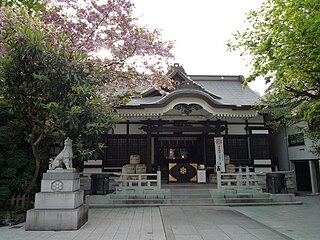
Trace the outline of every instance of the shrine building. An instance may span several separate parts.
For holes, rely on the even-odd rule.
[[[188,75],[180,64],[174,64],[173,70],[168,74],[173,81],[174,88],[165,95],[161,95],[157,90],[148,89],[142,93],[142,97],[132,98],[130,102],[124,106],[119,107],[118,111],[122,119],[105,138],[106,150],[103,156],[101,170],[107,172],[128,164],[131,155],[139,155],[141,163],[146,164],[147,172],[154,172],[160,167],[163,180],[188,182],[194,180],[194,174],[199,165],[205,165],[208,175],[214,171],[215,159],[215,150],[214,137],[223,137],[224,154],[230,156],[230,163],[236,166],[248,166],[254,168],[270,167],[269,130],[265,123],[265,116],[257,113],[252,107],[259,102],[260,96],[247,86],[243,87],[243,76],[215,75]]]

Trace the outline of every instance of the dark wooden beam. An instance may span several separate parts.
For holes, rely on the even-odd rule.
[[[176,126],[142,126],[141,129],[146,132],[185,132],[215,132],[216,127],[194,127]]]

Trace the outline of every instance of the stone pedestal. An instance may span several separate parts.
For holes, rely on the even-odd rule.
[[[75,173],[73,169],[63,169],[59,170],[49,170],[43,174],[43,178],[41,184],[41,192],[37,193],[35,197],[35,208],[27,211],[26,225],[25,230],[77,230],[88,221],[88,207],[83,204],[84,195],[83,190],[80,190],[80,182],[79,173]]]

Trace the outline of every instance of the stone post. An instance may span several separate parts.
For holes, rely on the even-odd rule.
[[[72,166],[73,151],[72,150],[72,140],[68,137],[64,142],[64,149],[54,158],[50,159],[49,166],[49,170],[43,174],[41,185],[41,192],[37,193],[35,197],[35,208],[27,211],[25,230],[59,230],[77,230],[88,221],[88,207],[83,204],[84,195],[84,191],[80,189],[80,179],[79,175]]]
[[[80,180],[79,173],[72,169],[56,169],[54,170],[49,170],[43,174],[43,178],[41,184],[41,192],[37,193],[35,197],[35,204],[33,209],[27,211],[25,230],[30,230],[34,231],[41,230],[77,230],[88,221],[88,206],[83,203],[84,195],[84,191],[80,189]]]

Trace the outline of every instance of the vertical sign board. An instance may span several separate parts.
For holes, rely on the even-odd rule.
[[[223,141],[223,137],[214,137],[215,148],[216,162],[216,170],[217,172],[219,168],[221,172],[225,172],[224,155]]]

